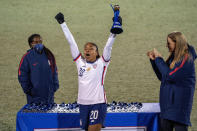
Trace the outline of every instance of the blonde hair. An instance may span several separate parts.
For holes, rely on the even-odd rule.
[[[187,55],[189,55],[188,46],[187,40],[186,39],[184,35],[180,32],[175,31],[173,32],[169,34],[168,34],[167,38],[170,38],[174,43],[175,41],[175,49],[173,53],[174,53],[174,58],[171,64],[170,65],[170,69],[174,68],[175,64],[183,60],[183,58]],[[168,59],[171,57],[172,53],[171,53]],[[167,41],[168,43],[168,40]]]

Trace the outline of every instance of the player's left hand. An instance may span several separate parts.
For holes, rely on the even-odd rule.
[[[65,20],[64,21],[64,16],[60,11],[55,17],[55,18],[59,24],[62,24]]]

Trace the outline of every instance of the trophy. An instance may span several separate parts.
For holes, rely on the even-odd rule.
[[[119,34],[123,32],[122,25],[122,20],[120,16],[119,17],[120,10],[119,12],[120,6],[118,5],[114,5],[114,8],[111,3],[111,6],[114,12],[113,23],[112,27],[110,31],[111,31],[111,33],[115,34]]]

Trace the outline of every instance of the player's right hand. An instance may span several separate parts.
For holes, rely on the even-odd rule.
[[[62,24],[65,20],[64,21],[64,16],[60,11],[55,17],[55,18],[59,24]]]

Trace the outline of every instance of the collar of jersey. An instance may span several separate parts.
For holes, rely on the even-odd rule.
[[[88,61],[86,61],[87,63],[92,64],[96,62],[98,58],[96,60],[92,62]]]

